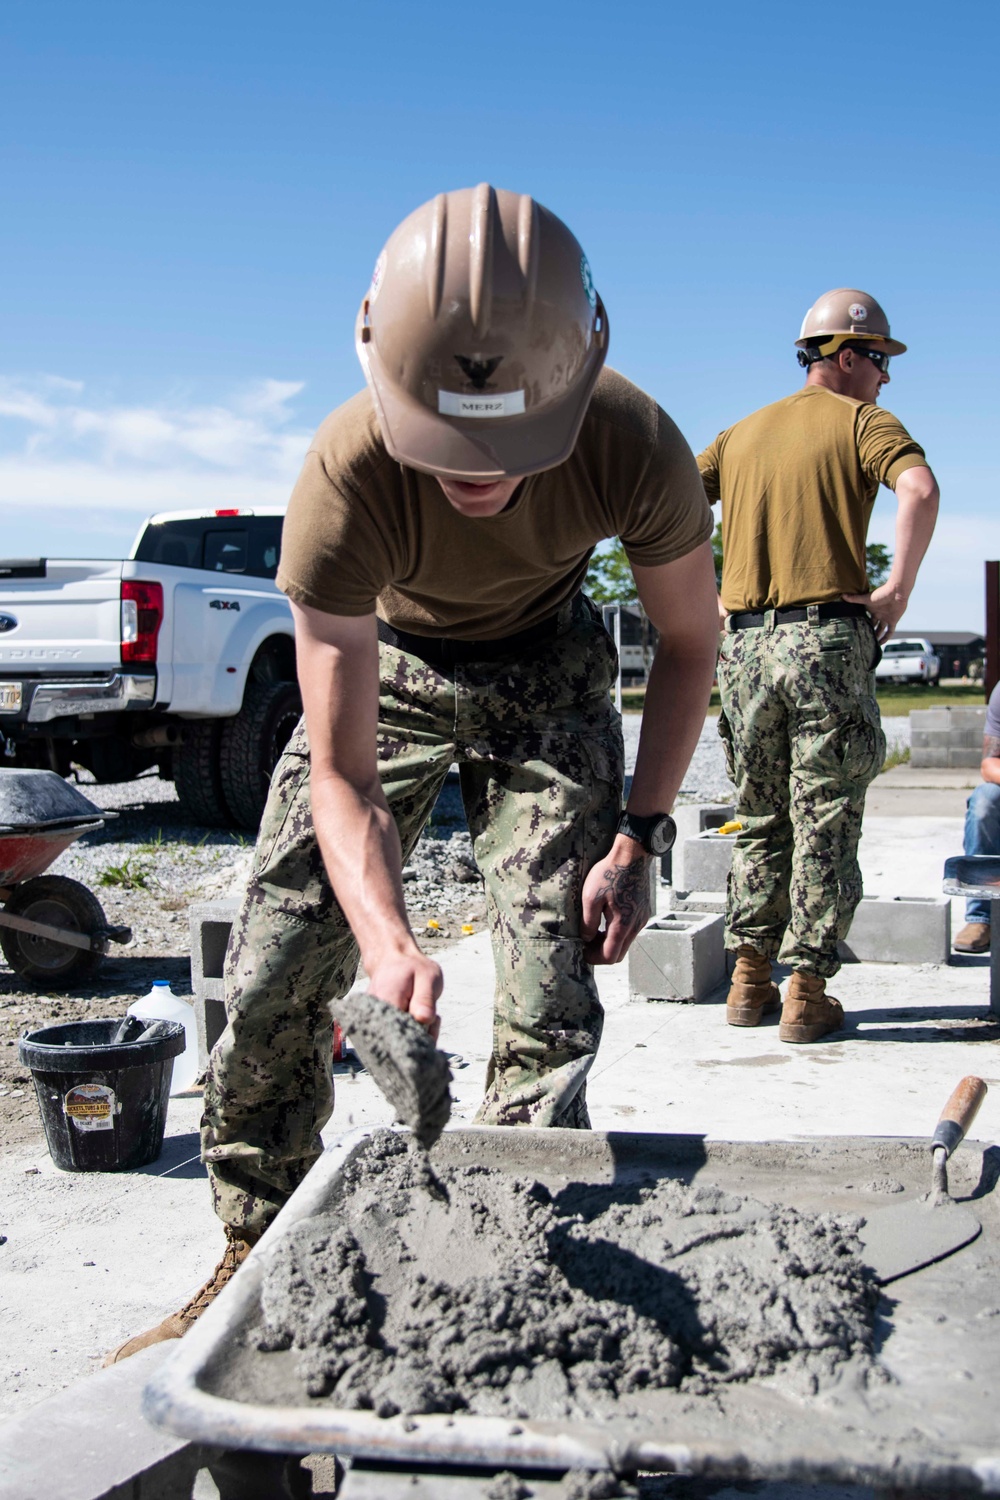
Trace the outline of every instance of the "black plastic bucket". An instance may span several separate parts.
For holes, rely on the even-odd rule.
[[[51,1158],[59,1168],[70,1171],[113,1171],[139,1168],[157,1159],[162,1147],[174,1057],[185,1050],[185,1031],[181,1023],[163,1023],[170,1030],[152,1040],[110,1045],[121,1019],[87,1020],[46,1027],[28,1034],[19,1041],[20,1060],[31,1070]]]

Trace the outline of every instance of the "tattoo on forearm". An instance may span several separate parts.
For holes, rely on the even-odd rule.
[[[599,894],[610,898],[629,930],[633,931],[646,924],[650,914],[648,862],[640,859],[626,865],[609,864],[602,870],[602,885]]]
[[[1000,737],[988,735],[984,735],[982,759],[993,758],[1000,758]]]

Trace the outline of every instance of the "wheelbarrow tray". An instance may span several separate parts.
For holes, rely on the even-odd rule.
[[[69,827],[63,826],[10,831],[0,827],[0,887],[14,886],[41,874],[69,847],[84,834],[99,830],[103,825],[103,817],[86,823],[79,823]]]
[[[628,1397],[636,1413],[598,1421],[520,1421],[460,1414],[381,1417],[305,1396],[290,1353],[260,1353],[255,1347],[263,1272],[269,1257],[281,1256],[283,1235],[313,1215],[338,1208],[344,1195],[343,1170],[362,1148],[370,1132],[356,1131],[330,1146],[226,1290],[155,1374],[144,1395],[148,1418],[181,1437],[226,1447],[302,1453],[323,1452],[418,1465],[482,1465],[516,1469],[604,1468],[692,1474],[719,1478],[870,1485],[906,1490],[1000,1494],[1000,1427],[996,1411],[1000,1379],[1000,1219],[994,1186],[1000,1174],[1000,1150],[967,1142],[953,1155],[948,1171],[953,1197],[971,1200],[984,1231],[975,1242],[949,1258],[893,1283],[879,1301],[875,1350],[893,1379],[864,1390],[844,1382],[810,1399],[788,1395],[766,1382],[724,1386],[708,1397],[671,1390]],[[890,1175],[913,1197],[927,1191],[929,1168],[927,1142],[902,1139],[830,1138],[758,1143],[711,1142],[699,1136],[473,1128],[447,1131],[431,1154],[435,1166],[481,1164],[544,1181],[553,1191],[578,1182],[632,1186],[655,1175],[706,1183],[805,1210],[867,1214],[894,1201],[868,1185]]]

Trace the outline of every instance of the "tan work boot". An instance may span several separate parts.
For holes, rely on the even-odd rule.
[[[959,931],[953,942],[953,947],[959,951],[971,953],[985,953],[990,951],[990,923],[968,923]]]
[[[825,980],[805,971],[799,970],[793,972],[789,980],[779,1024],[779,1040],[791,1043],[811,1043],[829,1033],[839,1030],[844,1025],[844,1012],[840,1001],[825,994]]]
[[[762,1015],[776,1011],[780,1004],[780,993],[776,984],[771,981],[771,961],[751,947],[744,945],[739,947],[727,1001],[726,1015],[728,1024],[736,1026],[757,1026]]]
[[[227,1225],[225,1231],[228,1241],[225,1254],[208,1281],[182,1309],[170,1315],[155,1327],[127,1341],[106,1356],[102,1362],[102,1367],[107,1367],[123,1360],[151,1345],[168,1340],[182,1337],[220,1293],[249,1254],[253,1241],[242,1237],[245,1231],[237,1231]]]

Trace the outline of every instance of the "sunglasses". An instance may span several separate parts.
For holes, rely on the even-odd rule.
[[[877,366],[882,373],[888,373],[891,356],[889,353],[880,350],[854,345],[849,345],[855,352],[864,356]]]

